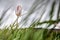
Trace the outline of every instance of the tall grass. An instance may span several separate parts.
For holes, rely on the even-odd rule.
[[[0,28],[0,40],[60,40],[60,31],[58,30],[52,30],[52,32],[48,32],[51,31],[47,29],[43,29],[33,28],[24,28],[16,29],[18,28],[12,29],[9,30],[9,28],[5,29],[5,27],[2,31]]]
[[[30,9],[29,9],[28,13],[25,18],[23,18],[23,20],[20,22],[20,24],[22,23],[24,25],[26,22],[28,22],[29,18],[33,13],[37,11],[37,8],[39,10],[40,9],[40,12],[39,12],[38,15],[39,13],[43,13],[39,16],[40,17],[35,20],[35,19],[37,16],[35,18],[33,18],[33,21],[29,27],[29,28],[18,28],[19,25],[18,25],[18,23],[17,24],[14,24],[15,22],[11,25],[8,28],[0,29],[0,40],[60,40],[60,29],[54,29],[56,26],[60,22],[60,0],[53,0],[53,2],[49,0],[36,0],[34,2]],[[43,22],[41,22],[42,17],[43,17],[47,8],[46,8],[49,3],[49,2],[52,2],[52,4],[51,4],[51,9],[50,12],[48,13],[49,14],[49,20],[47,21],[47,20],[43,21]],[[48,24],[47,27],[50,27],[51,25],[54,25],[52,29],[35,28],[36,26],[41,26],[41,25],[46,23],[47,24]],[[54,14],[54,7],[57,5],[58,2],[59,6],[57,7],[59,9],[57,10],[57,19],[56,20],[52,20],[53,17],[54,15],[53,15]],[[5,16],[5,13],[8,11],[8,9],[10,9],[10,7],[6,10],[3,12],[2,17],[0,18],[0,26],[5,20],[8,20],[6,19],[2,21],[3,18]],[[43,5],[46,5],[43,7]],[[42,9],[42,7],[44,8]],[[41,12],[41,10],[43,11]],[[18,20],[18,18],[17,19]],[[40,5],[40,6],[39,5]],[[39,7],[38,7],[39,6]],[[19,14],[20,15],[20,14]],[[2,21],[2,22],[1,21]],[[15,28],[14,28],[15,27]]]

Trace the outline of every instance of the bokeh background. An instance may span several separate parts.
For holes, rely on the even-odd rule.
[[[45,9],[45,12],[43,13],[45,13],[41,20],[40,19],[41,22],[47,20],[49,20],[49,13],[51,9],[52,3],[55,1],[53,0],[46,0],[41,3],[41,4],[38,2],[40,4],[36,6],[38,7],[35,9],[35,13],[34,11],[33,14],[30,16],[29,17],[27,22],[22,26],[23,21],[22,23],[22,21],[26,15],[27,15],[29,10],[33,8],[30,8],[34,6],[32,6],[35,1],[36,0],[0,0],[0,18],[2,18],[2,20],[0,22],[0,28],[3,28],[4,26],[8,26],[13,23],[16,19],[17,18],[15,14],[16,7],[17,5],[21,5],[22,7],[22,11],[21,15],[23,16],[20,17],[19,18],[19,22],[18,20],[20,27],[21,25],[24,29],[24,27],[28,28],[29,25],[37,19],[39,19],[39,18]],[[54,9],[53,16],[53,18],[51,19],[56,20],[57,18],[57,13],[59,8],[58,8],[60,4],[59,3],[60,1],[59,0],[55,0],[56,2]],[[42,26],[42,28],[45,28],[46,26],[46,24],[44,24],[42,25],[37,27],[40,28]],[[52,26],[48,28],[52,28],[53,25],[50,25]],[[57,24],[60,25],[60,23]],[[60,27],[55,27],[58,28]],[[40,5],[42,4],[42,6]],[[35,4],[34,3],[34,5],[35,5]],[[41,9],[40,7],[41,6]],[[25,15],[23,15],[23,14],[24,14]]]

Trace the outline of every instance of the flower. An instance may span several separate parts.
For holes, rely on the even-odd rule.
[[[16,9],[16,14],[17,16],[21,16],[21,14],[22,8],[19,4]]]

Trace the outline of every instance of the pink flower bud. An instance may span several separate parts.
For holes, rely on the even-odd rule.
[[[16,14],[17,16],[21,16],[21,14],[22,8],[19,4],[16,9]]]

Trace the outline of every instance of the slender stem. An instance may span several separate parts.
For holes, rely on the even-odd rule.
[[[16,21],[18,27],[19,25],[18,24],[18,20],[19,16],[17,16],[17,20]]]

